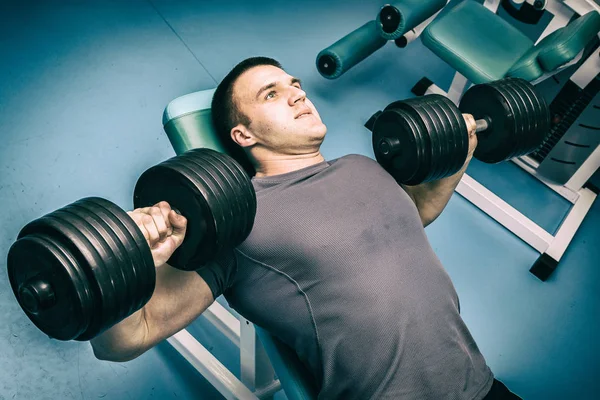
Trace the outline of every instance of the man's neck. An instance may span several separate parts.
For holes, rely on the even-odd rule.
[[[319,151],[318,152],[300,156],[276,156],[260,161],[260,167],[256,169],[256,173],[255,177],[259,178],[263,177],[279,175],[302,169],[325,161],[324,158]]]

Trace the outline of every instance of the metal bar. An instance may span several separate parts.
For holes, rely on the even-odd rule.
[[[248,388],[254,391],[259,391],[264,388],[272,385],[275,380],[275,373],[265,350],[257,336],[255,326],[249,321],[242,317],[240,320],[240,344],[241,380]]]
[[[276,393],[282,389],[281,383],[279,380],[275,380],[269,385],[265,387],[255,391],[255,395],[260,399],[262,400],[272,398]]]
[[[457,105],[459,104],[459,101],[465,89],[469,84],[468,79],[458,72],[456,72],[453,79],[447,94],[447,96],[451,101]]]
[[[536,161],[527,156],[521,156],[523,157],[515,158],[511,159],[511,161],[533,176],[537,179],[542,183],[554,191],[573,204],[575,204],[579,197],[578,192],[572,190],[562,185],[555,184],[547,180],[543,177],[538,175],[536,169],[539,165]]]
[[[219,303],[215,301],[202,315],[238,347],[240,347],[240,321]]]
[[[259,398],[254,394],[224,366],[206,349],[188,332],[184,329],[166,340],[200,373],[200,374],[228,400],[256,400]]]
[[[546,252],[550,256],[556,261],[560,261],[560,259],[566,250],[596,198],[596,194],[587,188],[582,188],[579,193],[580,194],[579,199],[571,209],[569,213],[561,225]]]
[[[433,84],[429,86],[424,94],[425,95],[433,94],[437,94],[442,95],[447,97],[447,93],[440,88],[440,87],[435,84]]]
[[[482,185],[466,174],[464,174],[456,189],[457,192],[524,241],[536,250],[541,253],[545,251],[553,240],[553,236],[540,227],[532,221]]]
[[[571,177],[564,186],[568,189],[575,191],[581,189],[583,186],[600,167],[600,146],[597,146],[595,150],[588,157],[584,162]]]
[[[476,132],[481,132],[488,129],[489,127],[489,121],[486,119],[475,120],[476,126]]]
[[[588,57],[572,75],[569,79],[576,84],[579,88],[584,89],[600,72],[600,46]]]
[[[484,6],[494,13],[497,13],[498,8],[500,4],[501,0],[485,0],[483,4]]]
[[[575,11],[577,14],[582,15],[586,14],[586,13],[594,10],[600,13],[600,5],[597,1],[591,0],[562,0],[564,3],[566,5]],[[550,0],[553,2],[555,0]]]

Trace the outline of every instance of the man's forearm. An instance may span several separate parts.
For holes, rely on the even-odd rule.
[[[437,218],[445,208],[467,168],[468,162],[463,165],[460,171],[448,177],[436,181],[428,182],[413,186],[403,186],[415,203],[420,215],[424,226],[427,226]]]
[[[119,362],[128,361],[137,357],[143,350],[138,344],[144,343],[144,337],[147,331],[144,313],[144,307],[94,338],[90,340],[95,356],[99,359],[110,361]]]

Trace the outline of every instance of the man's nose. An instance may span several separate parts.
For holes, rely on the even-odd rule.
[[[291,90],[292,90],[292,94],[290,95],[289,102],[292,107],[295,104],[299,101],[304,101],[306,98],[306,93],[301,89],[293,87]]]

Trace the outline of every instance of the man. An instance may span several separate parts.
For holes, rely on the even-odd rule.
[[[239,63],[220,84],[213,97],[212,111],[216,130],[243,151],[255,172],[252,181],[257,194],[257,214],[252,232],[243,244],[197,272],[180,271],[164,264],[185,237],[186,219],[173,212],[165,202],[130,213],[150,243],[157,271],[156,291],[145,307],[91,341],[96,357],[107,360],[127,362],[193,322],[221,293],[242,316],[265,328],[293,348],[315,378],[322,399],[455,399],[516,398],[492,374],[460,316],[458,297],[449,278],[429,244],[423,228],[439,217],[463,174],[476,146],[475,125],[472,115],[465,118],[469,127],[470,148],[467,162],[459,173],[441,180],[411,187],[402,187],[372,159],[354,154],[327,162],[319,151],[327,130],[313,104],[308,100],[299,80],[287,74],[277,61],[259,56]]]

